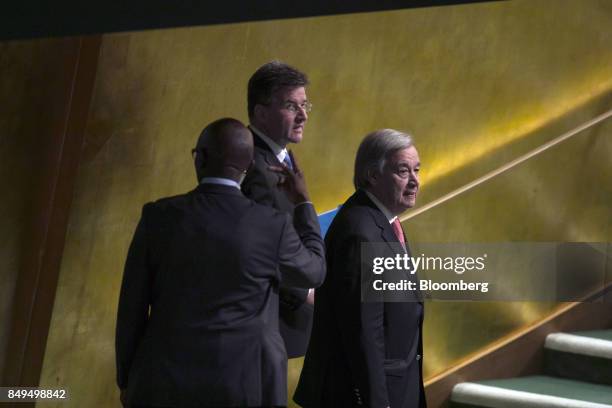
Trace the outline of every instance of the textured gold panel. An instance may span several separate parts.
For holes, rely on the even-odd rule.
[[[313,81],[307,93],[314,104],[303,143],[295,148],[319,212],[334,208],[351,194],[354,153],[362,137],[371,130],[387,126],[413,132],[423,161],[421,204],[431,201],[609,108],[612,82],[612,7],[608,1],[561,0],[493,2],[491,3],[109,35],[104,38],[85,150],[73,206],[41,384],[71,389],[73,399],[62,406],[113,406],[118,396],[114,382],[114,328],[118,290],[127,247],[144,202],[191,189],[195,182],[189,151],[202,127],[213,119],[229,115],[246,121],[246,81],[261,63],[277,57],[306,71]],[[610,123],[591,130],[475,190],[404,223],[410,240],[430,241],[611,240],[611,201],[610,192],[611,166]],[[431,303],[426,310],[425,363],[427,376],[438,372],[492,341],[546,314],[555,305],[531,303],[477,304]],[[290,362],[290,389],[295,384],[302,360]]]
[[[583,133],[469,192],[405,222],[404,227],[415,240],[422,238],[434,242],[559,241],[608,242],[612,241],[612,147],[612,120]],[[557,305],[543,302],[508,302],[486,303],[432,302],[427,305],[427,322],[425,330],[427,373],[431,375],[439,372],[485,345],[527,324],[534,322]],[[516,273],[517,279],[527,279],[524,274]]]

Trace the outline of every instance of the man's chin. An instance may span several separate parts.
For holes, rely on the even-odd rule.
[[[416,200],[404,200],[401,205],[402,211],[402,212],[406,211],[411,208],[415,206],[416,202]]]
[[[301,133],[294,134],[296,133],[292,134],[291,134],[288,139],[290,143],[292,143],[296,144],[301,142],[303,137],[303,134]]]

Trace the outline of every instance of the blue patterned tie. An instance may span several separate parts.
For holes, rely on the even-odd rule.
[[[283,162],[289,169],[293,170],[293,165],[290,158],[289,154],[286,154],[284,159]]]

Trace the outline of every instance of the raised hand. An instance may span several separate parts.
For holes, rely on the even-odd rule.
[[[286,193],[291,202],[298,204],[306,201],[310,201],[304,176],[298,164],[291,151],[288,152],[288,153],[293,164],[294,169],[292,170],[283,163],[279,166],[269,166],[268,169],[280,174],[279,185]]]

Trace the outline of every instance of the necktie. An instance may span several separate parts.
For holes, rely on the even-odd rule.
[[[399,218],[396,218],[392,224],[393,229],[395,234],[402,246],[403,247],[405,248],[405,240],[403,232]]]
[[[293,165],[290,159],[290,158],[289,154],[286,154],[284,159],[283,162],[290,170],[293,170]]]

